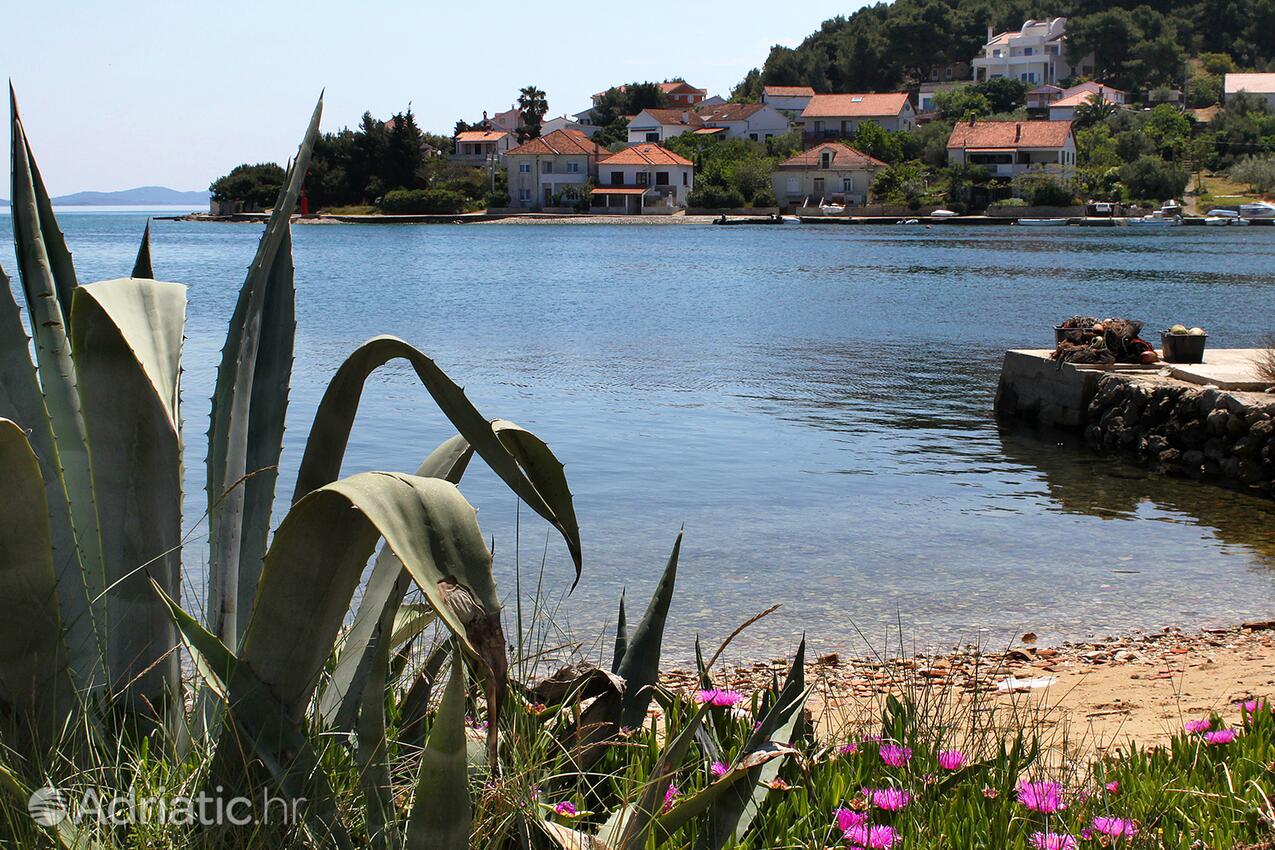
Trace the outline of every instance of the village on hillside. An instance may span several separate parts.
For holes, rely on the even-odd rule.
[[[460,120],[451,139],[417,132],[410,112],[379,123],[365,115],[362,132],[396,135],[405,121],[433,175],[424,188],[398,188],[369,177],[364,206],[344,212],[416,214],[463,212],[654,215],[697,213],[856,215],[986,211],[989,206],[1070,209],[1094,201],[1124,202],[1131,210],[1181,198],[1193,173],[1201,205],[1224,208],[1228,197],[1211,197],[1201,175],[1204,161],[1220,159],[1217,150],[1201,156],[1196,138],[1227,105],[1268,115],[1275,104],[1275,73],[1237,73],[1232,63],[1223,67],[1224,88],[1215,105],[1193,109],[1184,91],[1164,86],[1133,94],[1095,77],[1095,56],[1077,60],[1067,48],[1067,18],[1027,20],[1016,30],[996,32],[989,25],[984,46],[971,60],[932,67],[927,80],[895,92],[819,92],[809,85],[761,85],[758,96],[724,98],[679,77],[660,83],[618,84],[594,94],[589,107],[550,118],[546,93],[529,86],[509,109],[488,112],[472,123]],[[352,201],[311,181],[302,208],[341,209]],[[213,215],[253,211],[252,203],[219,188],[213,183]],[[1233,197],[1263,203],[1261,192],[1272,189],[1253,180],[1253,197]],[[1246,154],[1222,151],[1228,167]],[[315,160],[325,161],[322,141]]]

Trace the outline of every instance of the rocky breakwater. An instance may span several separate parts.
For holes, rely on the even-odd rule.
[[[1160,472],[1220,482],[1275,496],[1275,394],[1231,391],[1197,386],[1158,375],[1107,374],[1101,377],[1086,410],[1084,437],[1094,448],[1132,453]]]

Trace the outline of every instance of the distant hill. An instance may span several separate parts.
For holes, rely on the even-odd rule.
[[[180,191],[158,186],[146,186],[121,191],[105,192],[86,191],[52,198],[54,204],[67,206],[88,205],[125,205],[144,206],[197,205],[202,206],[208,203],[209,195],[208,191]]]

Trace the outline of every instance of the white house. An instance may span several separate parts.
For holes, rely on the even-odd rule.
[[[1069,180],[1074,176],[1076,161],[1076,148],[1071,121],[962,121],[955,124],[946,146],[949,165],[969,164],[984,167],[995,177],[1014,178],[1029,174],[1047,175],[1062,180]]]
[[[599,128],[591,124],[582,123],[574,116],[564,115],[542,121],[540,134],[543,136],[559,130],[574,130],[580,132],[589,137],[593,136]]]
[[[609,153],[578,130],[565,129],[550,132],[510,150],[506,155],[509,194],[511,206],[533,209],[571,205],[580,199],[585,184],[591,179],[596,179],[598,161]]]
[[[1083,92],[1100,94],[1107,100],[1117,105],[1124,106],[1127,101],[1127,92],[1101,82],[1093,81],[1086,81],[1062,90],[1062,97],[1067,98]]]
[[[800,115],[805,137],[812,140],[830,140],[852,136],[860,123],[871,121],[890,131],[903,132],[910,131],[916,123],[916,113],[906,92],[874,94],[815,94]]]
[[[1115,99],[1114,94],[1106,91],[1099,85],[1092,89],[1081,89],[1077,91],[1067,90],[1062,97],[1049,105],[1049,120],[1054,121],[1073,121],[1077,108],[1097,98],[1110,105],[1118,108],[1123,104]],[[1123,92],[1119,95],[1123,98]]]
[[[722,128],[726,137],[762,142],[769,138],[786,134],[790,129],[790,121],[778,109],[767,104],[725,103],[717,106],[701,107],[696,110],[703,122],[703,129]]]
[[[813,88],[806,86],[764,86],[762,95],[761,102],[771,106],[794,117],[801,113],[815,94]]]
[[[649,108],[641,111],[628,122],[628,144],[646,142],[658,143],[687,132],[696,130],[705,126],[703,118],[694,110],[687,108]]]
[[[1059,17],[1048,20],[1026,20],[1020,30],[996,33],[988,26],[987,40],[980,54],[972,60],[975,81],[1006,77],[1020,80],[1033,84],[1052,84],[1078,73],[1089,73],[1092,59],[1077,68],[1072,67],[1066,55],[1066,18]]]
[[[772,175],[772,188],[780,206],[788,208],[820,204],[823,200],[851,206],[866,204],[875,173],[888,165],[843,143],[827,141],[776,165]]]
[[[1259,97],[1264,98],[1271,107],[1275,109],[1275,73],[1227,73],[1224,79],[1224,99],[1228,100],[1240,92],[1244,92]]]
[[[453,153],[448,157],[451,161],[477,165],[490,164],[493,160],[503,162],[505,154],[514,145],[514,138],[511,133],[501,130],[476,130],[459,133],[455,136]]]
[[[694,167],[692,162],[656,144],[640,143],[598,161],[598,183],[591,192],[593,211],[634,214],[655,213],[670,213],[685,206],[694,184]]]

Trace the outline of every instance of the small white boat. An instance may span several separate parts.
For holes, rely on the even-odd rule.
[[[1222,208],[1216,208],[1207,211],[1206,216],[1210,218],[1219,217],[1234,219],[1239,219],[1239,212],[1235,210]]]
[[[1233,218],[1228,220],[1228,224],[1235,226],[1248,226],[1252,223],[1250,220],[1241,218]]]
[[[913,218],[908,219],[902,219],[895,222],[896,224],[901,225],[916,225],[920,224],[919,219]]]
[[[821,212],[825,215],[836,215],[843,214],[846,208],[842,205],[830,204],[820,205]]]
[[[944,209],[940,209],[932,212],[930,215],[937,218],[944,218],[957,217],[959,214],[953,211]]]
[[[1065,226],[1069,223],[1069,219],[1065,218],[1022,218],[1017,220],[1017,224],[1021,226],[1042,227],[1052,227]]]
[[[1207,226],[1226,226],[1235,221],[1239,220],[1221,216],[1209,216],[1204,219],[1204,224]]]
[[[1162,215],[1157,213],[1138,218],[1134,218],[1129,221],[1130,225],[1135,226],[1158,227],[1168,227],[1181,226],[1182,222],[1181,217],[1174,215],[1170,216]]]
[[[1240,205],[1239,216],[1245,219],[1261,218],[1264,219],[1271,218],[1275,218],[1275,204],[1267,202],[1253,202]]]

